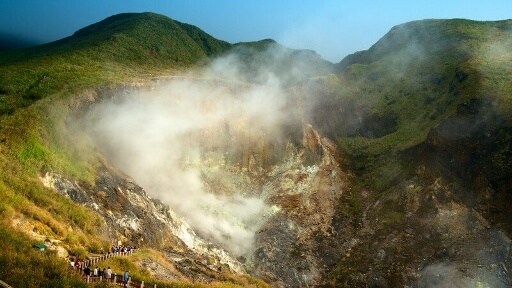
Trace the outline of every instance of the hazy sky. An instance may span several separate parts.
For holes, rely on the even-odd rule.
[[[71,35],[74,31],[114,14],[125,12],[156,12],[180,21],[195,25],[217,38],[230,42],[249,41],[271,38],[290,47],[313,49],[329,60],[337,62],[350,53],[368,48],[393,26],[407,21],[430,18],[465,18],[477,20],[499,20],[512,18],[512,0],[336,0],[170,0],[0,0],[0,33],[22,36],[41,43],[55,40]]]

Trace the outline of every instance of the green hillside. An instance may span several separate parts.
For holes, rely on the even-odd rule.
[[[116,15],[77,31],[71,36],[55,42],[18,51],[0,53],[0,96],[0,114],[10,113],[17,107],[22,107],[46,96],[67,89],[75,91],[91,86],[96,86],[119,82],[126,82],[130,79],[150,78],[152,74],[175,71],[224,52],[230,48],[230,44],[216,39],[194,26],[178,22],[161,15],[150,13]]]
[[[370,183],[381,190],[403,176],[403,163],[396,163],[399,154],[426,141],[431,134],[450,119],[467,119],[467,123],[460,123],[460,130],[474,131],[476,125],[497,125],[510,127],[512,111],[511,99],[512,85],[505,79],[511,79],[512,73],[510,66],[512,53],[510,49],[512,21],[482,22],[455,19],[451,20],[430,20],[411,22],[395,27],[368,50],[359,52],[349,56],[336,65],[339,77],[329,77],[311,83],[312,89],[323,89],[324,96],[317,107],[318,112],[314,117],[314,121],[326,134],[338,139],[344,150],[350,155],[354,166]],[[508,130],[501,132],[501,142],[511,135]],[[469,141],[476,135],[469,134],[464,137]]]
[[[162,15],[151,13],[124,13],[112,16],[76,31],[73,35],[54,42],[22,50],[15,53],[5,54],[6,57],[0,58],[3,64],[45,56],[60,56],[80,52],[93,60],[103,60],[107,59],[122,62],[132,62],[145,63],[149,60],[153,66],[158,61],[162,61],[166,64],[174,64],[183,65],[195,63],[203,57],[217,55],[225,51],[230,47],[229,43],[214,38],[195,26],[179,22]]]
[[[361,243],[350,251],[350,256],[342,256],[330,272],[333,286],[358,287],[374,283],[375,287],[399,287],[415,281],[404,279],[406,267],[439,261],[457,261],[455,257],[432,253],[447,244],[428,237],[434,229],[426,223],[435,222],[436,210],[448,203],[457,203],[484,217],[489,229],[498,229],[510,237],[512,233],[512,223],[510,216],[512,197],[511,183],[512,175],[512,81],[512,21],[482,22],[458,19],[416,21],[396,26],[368,50],[350,55],[337,64],[337,75],[310,82],[312,91],[322,91],[322,99],[313,110],[322,111],[313,115],[313,120],[329,137],[336,138],[345,157],[345,163],[355,174],[355,186],[342,200],[339,209],[340,221],[345,229],[359,236]],[[409,229],[415,237],[405,238],[387,246],[387,258],[379,260],[373,253],[382,247],[377,240],[403,233],[404,229]],[[358,227],[372,227],[374,233],[366,234]],[[467,235],[478,238],[470,230]],[[451,247],[460,245],[450,242]]]

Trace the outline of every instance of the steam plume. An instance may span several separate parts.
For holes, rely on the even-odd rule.
[[[151,195],[168,204],[179,213],[203,236],[220,244],[235,255],[244,255],[250,251],[254,234],[261,225],[268,210],[259,192],[249,185],[239,185],[226,189],[214,187],[204,180],[213,174],[228,186],[233,177],[244,178],[240,174],[226,172],[226,166],[239,167],[241,171],[247,171],[240,163],[249,148],[265,141],[265,137],[278,139],[282,133],[282,125],[287,117],[283,112],[286,96],[280,80],[267,70],[248,71],[240,65],[237,56],[231,55],[215,61],[201,73],[171,80],[149,91],[139,91],[120,99],[102,102],[89,113],[92,134],[99,145],[118,166],[137,181]],[[247,79],[254,76],[259,84],[246,84]],[[293,75],[284,73],[288,82]]]

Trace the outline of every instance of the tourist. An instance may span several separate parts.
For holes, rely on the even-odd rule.
[[[123,279],[124,287],[127,287],[127,284],[129,279],[129,275],[128,271],[125,271],[123,275]]]
[[[112,271],[110,267],[109,266],[105,273],[105,278],[108,280],[110,280],[112,276]]]

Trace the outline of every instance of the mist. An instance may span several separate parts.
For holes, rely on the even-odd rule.
[[[137,91],[96,104],[87,115],[88,129],[101,151],[125,173],[131,177],[151,195],[167,204],[187,221],[199,235],[219,245],[238,257],[250,253],[255,232],[260,228],[271,211],[257,188],[245,179],[258,172],[248,170],[246,158],[251,157],[251,147],[263,147],[270,142],[283,141],[284,124],[295,121],[285,111],[287,96],[281,81],[290,81],[295,69],[279,78],[264,67],[249,72],[246,66],[241,65],[237,55],[230,55],[214,61],[200,72],[169,80],[155,85],[150,89]],[[225,185],[213,185],[207,180],[212,174],[216,177],[215,181]],[[254,79],[257,84],[246,83],[248,79]],[[244,182],[237,185],[231,182]]]

